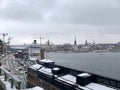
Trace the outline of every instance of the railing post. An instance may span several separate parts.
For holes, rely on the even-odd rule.
[[[18,82],[18,90],[21,90],[21,82]]]
[[[0,67],[0,77],[2,75],[2,71]]]
[[[0,77],[2,75],[2,71],[0,67]],[[0,65],[1,67],[1,63],[0,61]]]
[[[7,74],[5,72],[5,81],[7,81]]]
[[[12,78],[11,80],[11,88],[13,88],[14,84],[14,80]]]
[[[2,74],[2,72],[0,68],[0,77]]]

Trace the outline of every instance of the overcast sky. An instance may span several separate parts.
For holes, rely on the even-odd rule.
[[[44,37],[43,43],[45,43],[48,39],[54,44],[58,44],[69,43],[73,44],[74,38],[76,37],[78,45],[79,44],[84,43],[86,39],[87,40],[92,43],[92,42],[101,43],[115,43],[120,42],[120,0],[0,0],[0,33],[8,33],[10,35],[6,36],[6,42],[8,37],[12,37],[11,43],[14,44],[20,44],[27,43],[25,44],[31,43],[35,39],[40,40],[38,39],[40,36]],[[1,40],[2,38],[2,34],[0,36]]]

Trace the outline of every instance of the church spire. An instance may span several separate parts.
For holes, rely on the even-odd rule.
[[[88,45],[88,41],[86,39],[85,41],[85,45]]]
[[[76,36],[74,40],[74,45],[77,45]]]
[[[47,45],[50,45],[50,42],[48,38]]]

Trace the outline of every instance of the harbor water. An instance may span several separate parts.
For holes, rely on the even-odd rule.
[[[120,80],[120,69],[119,71],[120,67],[120,52],[107,52],[97,53],[93,52],[89,53],[58,53],[54,52],[56,53],[47,53],[47,59],[51,59],[51,60],[55,61],[56,64],[66,66],[64,67],[69,67],[75,69],[89,72],[97,74],[111,78],[115,79]]]

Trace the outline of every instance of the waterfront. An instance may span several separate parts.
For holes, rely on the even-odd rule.
[[[68,67],[79,70],[87,71],[89,72],[98,74],[104,76],[112,78],[119,80],[120,80],[120,73],[119,69],[120,65],[120,52],[106,52],[102,53],[47,53],[47,58],[52,60],[56,62],[56,64],[62,65]]]

